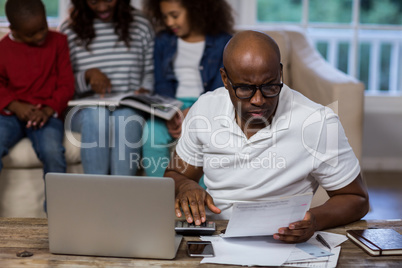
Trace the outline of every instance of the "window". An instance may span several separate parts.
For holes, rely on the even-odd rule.
[[[248,0],[247,5],[254,5],[254,13],[239,0],[230,0],[238,13],[237,23],[251,25],[298,25],[304,28],[306,33],[322,55],[326,59],[334,66],[364,82],[368,94],[402,94],[402,83],[401,79],[402,73],[402,1],[398,0],[307,0]]]
[[[49,24],[52,27],[57,27],[66,17],[68,13],[69,3],[70,5],[70,0],[42,0],[45,6],[48,18]],[[5,12],[4,8],[7,0],[0,0],[0,26],[7,26],[8,24],[5,16]],[[131,0],[132,5],[138,8],[142,7],[141,6],[141,0]],[[84,1],[86,0],[81,0]]]
[[[55,18],[57,18],[59,15],[58,11],[59,9],[59,2],[54,0],[42,0],[46,8],[46,12],[48,17]]]
[[[5,17],[5,4],[6,0],[0,0],[0,18],[3,20]]]
[[[65,11],[69,1],[65,0],[42,0],[45,6],[46,10],[46,12],[50,26],[57,26],[61,17],[64,18],[64,16],[60,16],[60,14],[65,14],[66,11]],[[5,13],[5,4],[7,0],[0,0],[0,23],[4,26],[8,25]]]

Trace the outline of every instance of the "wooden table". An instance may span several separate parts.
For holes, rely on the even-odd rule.
[[[198,266],[207,267],[228,267],[228,265],[222,265],[200,264],[201,258],[191,258],[187,256],[185,249],[185,242],[191,240],[198,240],[198,237],[184,237],[175,260],[162,260],[140,259],[84,256],[64,255],[57,255],[49,253],[48,244],[48,232],[47,219],[21,218],[0,218],[0,267],[131,267],[135,266],[150,267],[194,267]],[[340,257],[338,261],[338,267],[402,267],[402,256],[371,257],[358,247],[348,240],[341,245],[341,250]],[[369,220],[371,221],[359,221],[349,225],[327,230],[327,231],[345,235],[347,229],[363,229],[371,227],[382,228],[392,228],[401,233],[402,233],[402,221]],[[25,250],[31,252],[35,255],[29,257],[17,257],[16,253],[20,252]],[[226,225],[226,221],[216,221],[218,231],[222,230]]]

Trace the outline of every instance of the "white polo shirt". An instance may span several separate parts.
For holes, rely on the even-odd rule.
[[[348,185],[357,177],[360,171],[359,163],[350,146],[337,116],[333,111],[308,99],[301,94],[284,85],[279,97],[278,107],[271,124],[258,132],[249,139],[245,135],[235,121],[235,111],[227,90],[223,87],[202,95],[191,108],[183,123],[182,136],[179,140],[176,150],[179,156],[186,162],[195,166],[202,166],[204,173],[204,182],[209,193],[213,198],[216,206],[222,210],[222,214],[216,215],[211,213],[207,216],[213,219],[229,219],[233,202],[242,201],[261,201],[272,197],[285,196],[309,192],[315,192],[320,183],[325,190],[336,190]]]

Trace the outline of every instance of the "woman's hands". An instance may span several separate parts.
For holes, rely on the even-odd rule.
[[[94,69],[88,69],[85,74],[85,78],[88,85],[90,85],[92,90],[96,93],[102,96],[107,93],[110,93],[112,88],[110,80],[106,75],[97,68],[92,68]]]

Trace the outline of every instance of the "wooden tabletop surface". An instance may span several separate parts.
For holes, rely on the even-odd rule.
[[[184,237],[176,257],[174,260],[161,260],[103,257],[80,256],[68,255],[57,255],[49,253],[48,242],[48,234],[47,219],[23,218],[0,218],[0,267],[112,267],[194,267],[198,266],[205,267],[230,267],[226,265],[200,264],[201,258],[191,258],[187,256],[185,249],[185,242],[191,240],[198,240],[198,237]],[[402,256],[371,257],[350,241],[348,240],[341,245],[341,252],[337,267],[392,267],[402,267]],[[369,221],[360,221],[344,226],[327,230],[326,231],[345,235],[347,229],[386,228],[391,228],[402,234],[402,220],[371,220]],[[226,227],[226,221],[217,221],[217,228],[218,232]],[[16,253],[27,251],[34,254],[30,257],[18,257]]]

